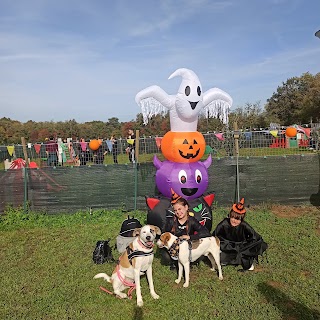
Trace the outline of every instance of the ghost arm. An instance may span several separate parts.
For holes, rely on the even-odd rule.
[[[144,122],[146,124],[148,123],[148,119],[154,116],[159,114],[163,115],[167,113],[171,109],[174,107],[175,100],[175,96],[170,96],[162,89],[158,86],[154,85],[146,88],[137,93],[135,99],[136,103],[140,106],[142,111]]]
[[[233,102],[231,96],[222,90],[218,88],[211,88],[203,94],[203,100],[204,108],[201,113],[208,117],[212,117],[219,118],[224,124],[228,124],[228,115]]]

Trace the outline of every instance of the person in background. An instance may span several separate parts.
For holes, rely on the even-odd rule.
[[[128,147],[126,148],[126,152],[127,152],[129,157],[129,161],[132,163],[135,163],[135,135],[133,130],[131,129],[128,130],[128,135],[127,139],[128,143]]]
[[[93,152],[94,153],[93,157],[94,159],[94,163],[97,164],[103,164],[104,162],[104,157],[106,153],[107,155],[107,151],[104,149],[102,141],[98,149]]]
[[[238,271],[254,270],[254,260],[258,261],[258,256],[263,254],[263,252],[267,249],[268,245],[263,240],[261,236],[246,222],[244,220],[246,214],[246,210],[244,206],[244,198],[242,198],[239,203],[233,204],[232,208],[227,218],[223,219],[216,227],[212,235],[218,237],[220,240],[220,247],[221,251],[220,260],[222,265],[241,265],[243,269]]]
[[[117,139],[115,135],[112,135],[110,139],[110,140],[112,144],[112,150],[113,160],[115,164],[118,164],[118,158],[117,160],[118,150],[118,143]]]
[[[47,156],[47,165],[50,166],[57,166],[58,162],[58,145],[53,136],[50,136],[49,140],[45,143],[45,147]]]
[[[86,165],[89,160],[90,160],[90,153],[87,146],[87,143],[84,138],[81,138],[79,143],[77,144],[78,148],[78,152],[80,163],[80,165]]]

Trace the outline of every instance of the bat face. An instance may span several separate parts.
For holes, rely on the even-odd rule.
[[[211,157],[206,160],[202,162],[182,163],[172,162],[167,160],[163,162],[157,161],[155,165],[158,169],[156,173],[156,184],[158,189],[163,195],[167,197],[171,197],[171,187],[179,195],[183,197],[188,200],[197,198],[201,196],[206,190],[208,186],[208,174],[207,169],[211,163]]]

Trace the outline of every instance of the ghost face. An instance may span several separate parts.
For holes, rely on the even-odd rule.
[[[211,156],[203,162],[179,163],[168,161],[161,162],[158,158],[154,163],[157,168],[156,177],[156,184],[160,192],[167,197],[171,197],[171,187],[179,195],[188,200],[200,197],[206,190],[208,186],[208,174],[207,169],[211,164]]]
[[[193,77],[184,78],[181,84],[176,96],[176,100],[175,104],[178,117],[184,121],[189,122],[194,120],[198,118],[198,114],[204,107],[202,96],[202,91],[200,82],[198,78],[194,75]]]

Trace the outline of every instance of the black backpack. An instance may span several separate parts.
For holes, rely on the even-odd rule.
[[[124,237],[132,237],[134,229],[139,228],[143,227],[142,226],[138,219],[134,218],[134,216],[133,215],[131,219],[129,215],[127,219],[123,221],[119,235],[123,236]]]
[[[112,253],[112,249],[109,244],[110,239],[109,239],[105,241],[103,240],[97,241],[96,246],[94,250],[92,258],[94,263],[97,264],[102,264],[107,261],[107,262],[114,261],[114,259]]]

